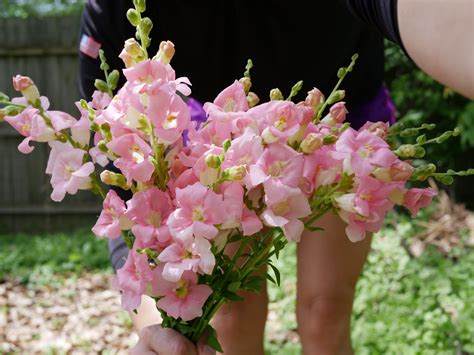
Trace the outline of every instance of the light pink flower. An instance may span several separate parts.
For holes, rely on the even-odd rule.
[[[117,271],[117,287],[122,293],[121,297],[122,299],[122,308],[129,311],[137,309],[141,302],[141,296],[145,293],[147,285],[153,278],[152,270],[150,269],[147,256],[143,254],[139,254],[133,249],[129,251],[127,259],[123,267]]]
[[[221,185],[220,193],[223,193],[224,199],[224,203],[226,207],[227,217],[227,221],[220,226],[220,229],[241,228],[244,236],[249,236],[258,232],[263,228],[263,224],[256,214],[248,209],[244,204],[244,188],[237,182],[228,182]]]
[[[218,173],[220,169],[208,166],[206,162],[207,157],[213,155],[220,155],[223,153],[223,149],[219,147],[212,146],[210,149],[200,156],[200,157],[196,162],[193,167],[195,173],[202,185],[207,186],[212,186],[218,179]]]
[[[30,77],[19,75],[15,75],[17,76],[13,77],[13,86],[15,90],[20,92],[25,90],[31,86],[32,85],[34,85],[34,83]]]
[[[249,174],[250,170],[250,166],[255,164],[264,152],[261,137],[257,135],[249,128],[247,128],[242,136],[235,139],[231,142],[231,146],[225,155],[226,160],[222,163],[224,169],[234,166],[243,165],[247,172],[246,176],[244,178],[245,186],[252,186],[251,179]]]
[[[153,284],[153,291],[154,295],[161,297],[157,303],[157,307],[165,311],[170,316],[176,319],[180,318],[185,321],[189,321],[202,315],[202,309],[208,297],[212,294],[212,290],[209,286],[197,283],[198,279],[196,274],[188,271],[183,274],[182,279],[177,282],[171,282],[159,276],[162,270],[161,265],[152,271],[155,276]]]
[[[182,189],[176,189],[176,198],[177,208],[170,216],[168,220],[168,225],[173,236],[179,240],[184,241],[192,240],[193,236],[211,239],[217,235],[218,229],[214,226],[225,222],[227,217],[225,212],[226,210],[221,196],[199,183],[195,183]]]
[[[236,80],[235,80],[233,84],[224,89],[214,100],[213,104],[220,108],[225,112],[233,112],[246,111],[249,109],[247,100],[247,96],[244,90],[243,84]],[[208,104],[206,107],[210,107]]]
[[[346,118],[346,116],[348,112],[345,105],[345,102],[339,102],[331,106],[329,114],[322,120],[321,119],[321,123],[330,125],[331,126],[335,126],[336,124],[340,124],[344,122]]]
[[[265,200],[267,207],[262,214],[262,218],[265,224],[269,226],[277,227],[281,227],[287,239],[291,241],[299,241],[304,228],[304,224],[300,219],[308,216],[311,212],[307,197],[302,193],[300,189],[288,187],[280,183],[275,183],[266,188],[266,193]]]
[[[190,110],[182,98],[176,95],[170,95],[164,92],[162,92],[150,97],[149,107],[147,111],[147,115],[151,120],[155,128],[154,133],[161,143],[168,145],[172,144],[180,139],[185,129],[189,128],[190,122]]]
[[[130,133],[117,138],[108,143],[107,146],[111,151],[120,157],[114,161],[114,165],[121,170],[123,174],[127,179],[127,184],[130,185],[133,180],[141,182],[147,182],[152,176],[154,172],[154,165],[149,159],[152,153],[152,149],[148,143],[147,143],[136,134]]]
[[[92,229],[92,232],[98,237],[106,237],[113,239],[120,237],[123,230],[128,230],[131,226],[131,221],[125,216],[126,208],[124,201],[119,197],[115,191],[109,190],[103,203],[103,208],[99,217],[96,223]]]
[[[158,255],[158,260],[166,264],[163,270],[163,277],[169,281],[177,282],[181,278],[184,272],[189,270],[205,274],[211,274],[215,265],[215,257],[211,250],[211,244],[207,239],[200,237],[196,237],[183,242],[178,241],[169,245]]]
[[[184,77],[176,79],[174,71],[170,65],[164,65],[161,61],[151,60],[145,60],[132,67],[123,70],[123,72],[129,83],[133,85],[137,85],[137,89],[142,93],[147,93],[153,95],[160,91],[165,91],[171,93],[178,91],[187,97],[192,92],[189,88],[190,83],[188,79]]]
[[[335,145],[336,151],[333,155],[336,159],[344,158],[347,163],[346,165],[350,173],[353,172],[358,176],[365,176],[371,174],[376,167],[390,167],[397,159],[396,155],[391,151],[387,143],[382,139],[366,130],[358,132],[348,127],[341,135]]]
[[[337,205],[340,209],[338,212],[339,216],[349,225],[346,228],[346,233],[350,240],[354,242],[364,239],[367,231],[372,232],[377,232],[382,226],[385,215],[394,205],[391,199],[391,195],[394,190],[398,188],[400,184],[396,183],[387,184],[369,176],[358,179],[356,187],[356,192],[343,195],[335,199]]]
[[[53,188],[53,191],[51,195],[52,200],[57,202],[62,201],[66,193],[75,194],[79,190],[89,189],[91,186],[91,180],[89,176],[94,172],[94,164],[91,162],[83,163],[83,159],[86,152],[80,149],[76,149],[60,143],[56,145],[52,144],[52,149],[46,172],[51,174],[51,184]],[[59,150],[64,147],[69,147],[64,150]]]
[[[62,130],[70,128],[78,122],[76,119],[67,113],[60,111],[47,111],[45,114],[50,118],[53,128],[58,132],[62,131]]]
[[[258,105],[249,110],[248,114],[254,117],[263,139],[266,143],[270,143],[279,142],[283,144],[286,144],[289,138],[296,134],[300,130],[300,125],[304,122],[308,107],[302,106],[298,106],[291,101],[273,100],[272,101]]]
[[[303,163],[303,156],[288,146],[280,144],[271,144],[264,152],[256,164],[250,167],[250,179],[252,186],[256,186],[262,183],[266,185],[275,181],[278,181],[285,185],[292,187],[296,187],[299,185],[302,173]]]
[[[112,97],[107,93],[96,90],[95,90],[92,96],[92,102],[90,103],[92,108],[96,109],[96,114],[102,110],[106,109],[112,100]]]
[[[421,189],[419,188],[412,188],[407,191],[404,198],[404,206],[412,212],[412,218],[416,217],[419,210],[428,206],[431,202],[433,198],[438,193],[434,189],[430,188]]]
[[[7,116],[3,119],[7,122],[25,138],[18,147],[18,149],[21,153],[26,154],[31,153],[35,147],[29,146],[29,141],[48,142],[56,139],[55,131],[47,125],[44,119],[39,115],[39,111],[31,107],[28,107],[16,116]]]
[[[127,202],[128,211],[124,214],[134,223],[132,230],[135,236],[146,244],[150,242],[152,239],[156,239],[159,245],[166,246],[171,237],[168,226],[166,224],[167,219],[173,208],[169,195],[156,187],[152,187],[147,190],[142,192],[138,192],[133,195],[132,199]]]

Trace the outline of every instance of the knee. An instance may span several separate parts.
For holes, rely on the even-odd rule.
[[[247,294],[241,295],[246,299],[243,301],[231,302],[221,307],[214,318],[214,324],[219,333],[223,333],[244,335],[248,333],[253,334],[263,333],[267,316],[268,299],[266,293],[258,295],[245,293]]]
[[[353,299],[353,290],[349,290],[340,292],[336,294],[321,294],[305,295],[299,298],[297,304],[297,310],[298,332],[303,342],[315,342],[321,345],[325,343],[339,344],[350,343],[350,322]]]

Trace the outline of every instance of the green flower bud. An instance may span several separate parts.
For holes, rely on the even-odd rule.
[[[270,91],[270,99],[273,100],[283,100],[284,98],[282,93],[279,88],[275,88]]]
[[[246,170],[244,165],[237,165],[239,166],[234,166],[225,170],[223,173],[223,176],[224,180],[229,181],[239,181],[243,179],[246,175]]]
[[[136,9],[129,9],[126,14],[127,18],[132,25],[132,26],[137,27],[140,23],[140,16]]]
[[[344,99],[345,95],[345,91],[343,90],[338,90],[334,92],[333,92],[327,100],[329,105],[331,105]]]
[[[337,141],[337,136],[333,135],[327,135],[326,137],[325,135],[323,141],[324,145],[328,145],[333,144]]]
[[[251,92],[249,92],[247,96],[247,100],[250,108],[254,107],[255,106],[259,103],[260,99],[259,98],[255,93]]]
[[[301,142],[300,147],[301,151],[306,154],[310,154],[319,149],[323,146],[324,142],[324,137],[322,134],[318,133],[311,133]]]
[[[94,87],[95,86],[97,90],[108,93],[109,89],[109,88],[106,82],[100,79],[96,79],[94,83]]]
[[[133,3],[138,12],[144,12],[146,9],[146,1],[144,0],[133,0]]]
[[[252,85],[251,79],[248,77],[244,77],[239,80],[239,82],[243,85],[245,93],[247,93],[248,94]]]
[[[148,17],[146,17],[142,19],[139,25],[141,32],[144,37],[148,37],[152,29],[153,25],[152,20]]]
[[[118,70],[113,70],[109,75],[107,79],[108,79],[108,83],[111,90],[113,90],[117,87],[120,75]]]
[[[11,106],[6,106],[3,110],[4,115],[7,116],[14,116],[18,115],[21,111],[19,107],[10,105]]]
[[[406,158],[404,159],[416,157],[415,156],[416,152],[416,148],[414,145],[408,144],[404,144],[406,145],[401,145],[394,153],[401,158]]]
[[[100,178],[103,183],[107,185],[113,186],[117,186],[125,190],[129,190],[131,188],[127,185],[126,180],[126,179],[123,174],[113,172],[108,170],[104,170],[100,175]]]
[[[404,124],[401,122],[395,122],[389,129],[389,133],[394,135],[398,135],[399,134],[403,131],[404,127]]]
[[[227,139],[223,142],[223,146],[224,152],[227,152],[228,150],[231,146],[231,141],[228,139]]]
[[[9,99],[8,95],[7,95],[4,93],[0,91],[0,101],[9,101]]]
[[[205,160],[206,164],[209,168],[213,168],[216,169],[220,167],[222,162],[220,156],[214,154],[210,154],[206,156]]]

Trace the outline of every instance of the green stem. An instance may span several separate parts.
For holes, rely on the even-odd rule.
[[[336,85],[333,89],[331,93],[325,101],[321,108],[319,110],[316,116],[315,121],[318,122],[321,118],[326,108],[329,104],[329,100],[333,94],[337,91],[342,83],[349,72],[351,72],[354,66],[357,59],[357,55],[354,55],[350,64],[346,69],[344,73],[339,79],[339,80]]]
[[[25,109],[27,106],[22,105],[13,103],[14,102],[6,101],[0,101],[0,105],[9,106],[13,106]]]

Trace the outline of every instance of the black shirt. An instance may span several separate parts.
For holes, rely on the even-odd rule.
[[[178,76],[187,76],[192,82],[193,97],[201,101],[213,100],[220,91],[242,75],[248,58],[252,59],[255,66],[252,72],[253,89],[263,100],[267,100],[269,91],[278,86],[286,96],[297,80],[304,80],[304,92],[315,86],[321,89],[326,95],[331,91],[337,80],[336,74],[339,67],[348,65],[353,54],[359,52],[359,59],[355,69],[348,77],[343,86],[347,91],[347,100],[349,105],[369,100],[381,86],[383,74],[383,41],[381,36],[353,18],[341,1],[333,0],[305,1],[231,0],[174,0],[168,1],[148,0],[145,15],[153,19],[154,27],[151,33],[152,44],[148,52],[154,56],[161,40],[170,40],[176,45],[176,54],[172,62]],[[132,7],[132,0],[89,0],[84,11],[81,31],[101,43],[111,68],[123,68],[123,63],[118,57],[125,40],[134,36],[134,29],[126,18],[126,10]],[[103,77],[98,61],[81,54],[81,94],[88,99],[94,90],[93,79]]]

